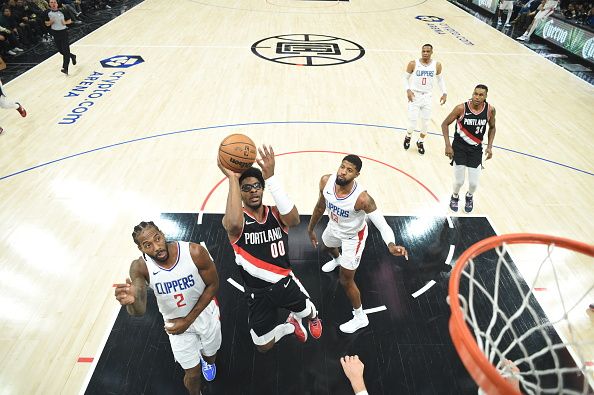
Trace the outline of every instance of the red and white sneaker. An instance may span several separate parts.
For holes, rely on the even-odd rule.
[[[322,324],[321,319],[318,318],[320,317],[316,317],[316,318],[309,320],[308,325],[309,332],[314,339],[318,339],[321,337],[322,331]]]
[[[299,342],[305,343],[307,339],[307,334],[306,330],[301,321],[301,320],[296,318],[293,313],[290,313],[288,317],[286,322],[291,323],[295,328],[294,334]]]
[[[25,109],[24,108],[20,103],[16,103],[19,107],[18,106],[17,110],[22,117],[26,117],[27,113]]]

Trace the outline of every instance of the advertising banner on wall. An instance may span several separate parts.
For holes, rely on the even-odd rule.
[[[535,32],[538,36],[594,64],[594,33],[583,29],[577,26],[572,25],[553,17],[546,20],[538,25]]]

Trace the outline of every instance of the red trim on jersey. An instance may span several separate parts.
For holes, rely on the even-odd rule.
[[[288,230],[289,230],[288,226],[285,225],[280,217],[280,212],[279,212],[277,207],[275,206],[271,206],[270,209],[270,211],[274,217],[276,219],[282,230],[285,234],[288,234]]]
[[[359,241],[356,248],[355,254],[357,254],[361,244],[364,238],[366,228],[366,224],[358,233],[358,239]]]
[[[473,110],[472,105],[472,100],[470,100],[467,102],[467,106],[470,111],[475,115],[479,115],[483,112],[485,108],[486,102],[483,102],[483,107],[479,110],[481,111],[476,112]]]
[[[457,119],[458,129],[463,131],[466,136],[467,137],[473,141],[478,144],[481,144],[482,142],[480,139],[475,136],[470,132],[463,127],[459,119],[458,121]]]
[[[268,213],[269,211],[268,206],[265,206],[264,204],[264,214],[263,221],[261,222],[259,221],[254,217],[244,208],[243,207],[243,212],[251,218],[253,219],[260,224],[264,224],[267,220]]]
[[[233,248],[236,254],[240,255],[242,257],[250,263],[260,269],[265,270],[278,275],[286,276],[291,273],[291,269],[283,268],[273,264],[264,261],[260,259],[253,256],[239,246],[235,244]]]

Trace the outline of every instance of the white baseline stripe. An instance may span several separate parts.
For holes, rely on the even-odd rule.
[[[228,278],[227,281],[232,285],[242,292],[246,292],[245,291],[244,287],[231,278]]]
[[[429,289],[434,285],[437,283],[433,280],[431,280],[424,286],[420,289],[411,295],[415,298],[416,298],[425,292]]]
[[[454,227],[452,220],[450,215],[446,215],[447,223],[448,221],[449,228],[453,229]]]
[[[118,315],[121,308],[121,306],[117,306],[115,310],[111,321],[111,325],[108,326],[103,338],[99,345],[98,349],[93,357],[93,362],[92,362],[86,377],[82,385],[79,395],[84,395],[97,365],[98,361],[105,346]]]
[[[387,310],[387,307],[384,305],[376,307],[362,310],[367,314],[369,314],[382,311]]]
[[[204,212],[202,211],[201,210],[198,214],[197,224],[201,225],[202,223]]]
[[[447,256],[445,262],[446,265],[450,265],[452,260],[455,249],[455,245],[450,245],[450,248]]]

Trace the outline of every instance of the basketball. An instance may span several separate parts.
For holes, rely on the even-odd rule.
[[[256,159],[257,151],[255,144],[248,136],[241,134],[232,134],[223,139],[220,145],[218,154],[221,165],[229,170],[240,173],[251,167]]]

